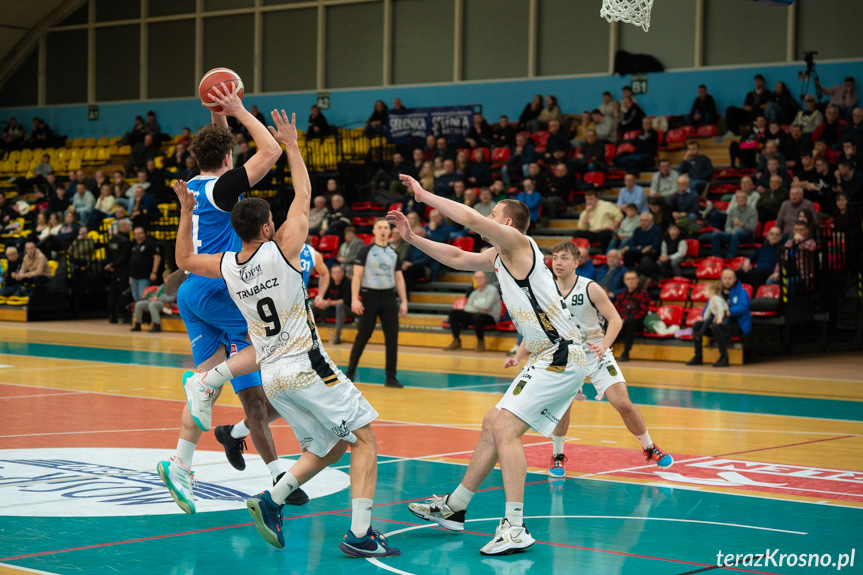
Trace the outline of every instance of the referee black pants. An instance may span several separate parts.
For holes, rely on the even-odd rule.
[[[385,379],[395,379],[396,375],[397,352],[399,320],[398,319],[399,307],[395,290],[376,290],[363,288],[361,292],[362,303],[364,307],[364,313],[358,318],[357,335],[351,351],[347,376],[353,378],[360,357],[375,328],[377,318],[380,317],[385,340]]]

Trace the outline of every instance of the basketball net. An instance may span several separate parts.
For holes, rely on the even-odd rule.
[[[640,26],[647,32],[650,24],[650,14],[654,0],[603,0],[603,3],[600,14],[603,17],[610,23],[614,21],[620,21]]]

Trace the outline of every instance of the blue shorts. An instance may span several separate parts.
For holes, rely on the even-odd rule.
[[[229,356],[252,344],[247,339],[247,324],[241,313],[231,299],[223,280],[190,275],[179,287],[177,299],[180,315],[185,325],[191,345],[194,362],[199,365],[216,353],[223,345]],[[259,371],[233,378],[231,382],[235,392],[262,384]]]

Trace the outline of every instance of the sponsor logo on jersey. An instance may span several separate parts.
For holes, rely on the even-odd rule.
[[[513,392],[513,395],[519,395],[525,386],[527,382],[527,381],[523,379],[518,383]]]
[[[347,437],[351,433],[347,426],[346,421],[342,419],[342,423],[340,426],[334,427],[330,430],[337,436],[341,438]]]
[[[261,276],[263,272],[262,267],[260,264],[253,266],[247,266],[240,268],[238,274],[240,278],[244,283],[251,284],[257,277]]]
[[[613,365],[608,365],[606,366],[607,370],[611,376],[616,376],[618,373],[616,369]]]
[[[553,422],[558,423],[559,423],[559,419],[556,417],[546,408],[541,411],[541,415]]]
[[[278,286],[278,278],[271,278],[247,290],[242,290],[235,293],[239,299],[244,299],[258,294],[265,290]]]

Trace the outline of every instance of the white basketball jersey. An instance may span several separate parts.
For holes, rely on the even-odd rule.
[[[499,255],[495,260],[495,270],[501,289],[503,301],[515,326],[524,338],[526,349],[533,354],[542,352],[562,341],[567,341],[582,344],[582,339],[563,306],[562,299],[552,274],[544,263],[543,255],[534,240],[528,237],[533,250],[533,265],[529,274],[524,280],[517,280],[508,272]]]
[[[599,343],[604,337],[602,322],[603,318],[590,299],[588,292],[588,286],[594,281],[580,276],[576,276],[576,282],[569,293],[563,295],[563,302],[565,309],[569,312],[573,322],[580,333],[584,341],[588,343]]]
[[[290,265],[275,242],[270,241],[262,244],[247,262],[239,263],[237,252],[224,252],[221,261],[221,272],[231,296],[246,320],[250,337],[257,353],[257,363],[263,364],[272,362],[279,358],[303,355],[320,345],[313,317],[307,305],[307,295],[301,272]]]

